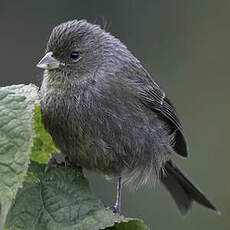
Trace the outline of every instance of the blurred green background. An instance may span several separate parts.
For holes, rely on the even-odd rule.
[[[96,1],[83,0],[61,1],[32,0],[8,1],[0,0],[0,86],[30,82],[40,85],[42,77],[42,72],[34,66],[43,55],[47,39],[53,26],[67,20],[76,18],[80,19],[84,18],[92,22],[107,24],[107,30],[124,42],[128,47],[143,64],[168,95],[174,103],[184,126],[185,132],[189,141],[191,154],[188,160],[178,159],[178,162],[195,184],[197,184],[222,212],[220,217],[196,204],[187,216],[181,217],[174,203],[165,190],[161,185],[154,188],[143,187],[136,192],[129,192],[127,188],[123,191],[122,212],[125,216],[143,218],[152,229],[187,229],[230,230],[230,192],[229,169],[230,154],[229,143],[229,123],[230,105],[229,101],[230,73],[230,0],[195,0],[191,1],[185,0],[154,0],[148,1],[122,0],[110,1],[106,0]],[[115,184],[105,181],[103,177],[88,172],[93,191],[108,205],[115,202]]]

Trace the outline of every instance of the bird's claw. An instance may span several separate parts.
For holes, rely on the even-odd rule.
[[[45,168],[45,173],[53,166],[57,167],[60,166],[65,166],[65,167],[70,164],[68,158],[68,157],[63,154],[59,154],[53,153],[52,154],[51,158]]]
[[[115,206],[110,206],[109,209],[115,214],[120,214],[120,207],[117,205],[113,205]]]

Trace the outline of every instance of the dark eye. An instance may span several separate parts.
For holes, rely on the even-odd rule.
[[[78,51],[74,51],[70,54],[70,58],[74,60],[77,60],[80,56],[80,52]]]

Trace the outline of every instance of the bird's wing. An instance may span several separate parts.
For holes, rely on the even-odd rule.
[[[170,101],[166,96],[163,90],[154,82],[147,72],[144,77],[143,76],[138,78],[139,84],[141,79],[143,80],[139,86],[141,90],[140,91],[140,99],[143,104],[152,110],[159,112],[159,113],[164,121],[165,120],[169,125],[173,133],[175,130],[175,141],[174,148],[175,152],[184,157],[188,157],[188,146],[186,138],[184,134],[183,128],[176,114],[176,111],[174,107]]]

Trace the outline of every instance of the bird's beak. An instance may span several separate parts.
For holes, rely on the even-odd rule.
[[[53,52],[48,52],[39,62],[36,66],[39,68],[45,69],[49,70],[59,68],[60,64],[60,62],[56,59],[53,57]]]

